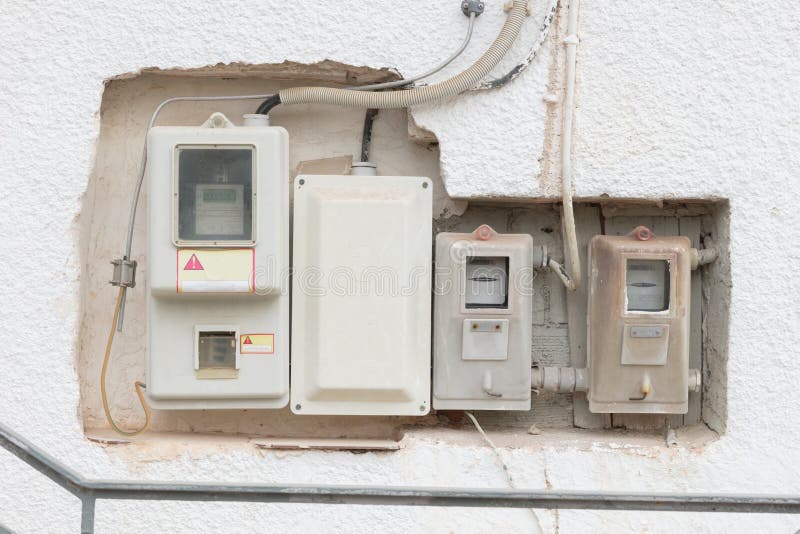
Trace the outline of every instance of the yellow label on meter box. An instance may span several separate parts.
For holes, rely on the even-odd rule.
[[[180,293],[204,292],[219,293],[245,293],[254,292],[255,288],[254,279],[254,249],[227,249],[219,250],[197,249],[179,249],[176,253],[176,290]]]
[[[240,337],[240,354],[274,354],[274,334],[242,334]]]

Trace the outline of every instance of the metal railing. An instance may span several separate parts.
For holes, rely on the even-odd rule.
[[[87,480],[58,461],[4,425],[0,424],[0,445],[78,498],[82,502],[81,533],[94,532],[95,504],[98,499],[205,501],[324,504],[512,508],[704,512],[800,514],[800,496],[778,495],[575,492],[469,488],[438,488],[422,487],[275,485],[236,485],[192,483]]]

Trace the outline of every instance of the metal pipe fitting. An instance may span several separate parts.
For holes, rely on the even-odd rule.
[[[571,393],[577,391],[588,391],[588,376],[587,369],[583,368],[561,367],[533,367],[531,373],[531,379],[532,389],[535,389],[560,393]]]
[[[688,384],[688,388],[689,392],[699,393],[701,391],[702,385],[701,371],[698,369],[689,369]]]
[[[711,248],[698,249],[694,248],[690,249],[691,269],[695,270],[699,267],[713,262],[718,258],[719,254],[718,249],[713,247]]]

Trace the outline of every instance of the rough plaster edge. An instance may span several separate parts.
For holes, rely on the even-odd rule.
[[[377,68],[351,65],[327,59],[316,63],[301,63],[287,60],[280,63],[256,64],[238,62],[217,64],[194,67],[144,67],[136,71],[116,75],[106,79],[105,83],[120,80],[127,80],[148,74],[166,76],[185,76],[203,78],[261,78],[276,81],[302,81],[312,83],[334,84],[347,86],[378,83],[400,79],[400,74],[395,70],[387,67]]]

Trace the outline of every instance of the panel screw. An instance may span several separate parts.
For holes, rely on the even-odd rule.
[[[423,403],[419,408],[421,412],[424,412],[426,409],[426,407]]]
[[[298,182],[301,186],[305,184],[305,180],[304,179],[300,179]]]
[[[423,182],[422,187],[424,188],[428,188],[429,185],[428,182]]]
[[[299,404],[296,404],[295,408],[297,409],[295,410],[300,410],[301,408],[301,404],[297,403]]]

